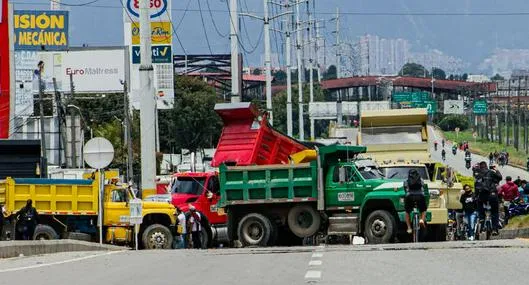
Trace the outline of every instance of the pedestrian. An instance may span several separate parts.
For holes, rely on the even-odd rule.
[[[511,202],[520,196],[519,191],[517,184],[512,181],[512,177],[508,176],[506,178],[506,183],[502,185],[498,194],[504,201]]]
[[[193,246],[193,248],[197,249],[201,249],[202,247],[202,242],[201,233],[202,235],[201,215],[192,204],[189,207],[190,214],[189,216],[188,223],[190,228]]]
[[[177,245],[174,248],[185,249],[188,247],[187,236],[187,228],[186,217],[185,213],[178,208],[176,208],[178,214],[177,217],[177,227],[176,231],[179,238]]]
[[[525,205],[526,204],[529,202],[528,198],[529,192],[529,184],[526,180],[522,180],[521,183],[521,187],[522,191],[520,191],[521,195],[523,195],[524,201]]]
[[[508,165],[509,163],[509,152],[505,152],[505,164]]]
[[[497,150],[495,150],[494,155],[495,164],[498,164],[499,162],[499,154]]]
[[[0,211],[1,209],[0,216],[0,241],[3,240],[3,227],[5,220],[4,216],[7,214],[6,211],[5,206],[2,204],[0,204]]]
[[[488,157],[489,159],[489,165],[492,165],[493,163],[494,156],[492,152],[491,151]]]
[[[529,171],[529,159],[528,157],[526,164],[527,171]]]
[[[470,241],[474,240],[474,229],[477,217],[476,208],[477,210],[477,200],[474,193],[472,191],[470,185],[466,184],[461,192],[460,202],[461,202],[465,218],[467,221],[467,236]]]
[[[33,235],[38,221],[38,213],[35,207],[33,207],[31,199],[28,199],[25,206],[20,209],[17,213],[16,217],[17,221],[17,230],[22,236],[22,240],[29,240],[33,239]]]

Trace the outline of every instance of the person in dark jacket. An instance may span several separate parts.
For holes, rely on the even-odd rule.
[[[502,180],[502,175],[497,169],[495,165],[487,168],[487,162],[483,161],[478,164],[478,166],[473,168],[473,174],[475,181],[475,193],[478,199],[478,210],[480,222],[484,220],[485,216],[484,203],[489,203],[491,207],[491,211],[493,228],[493,234],[498,234],[499,216],[499,203],[497,187],[498,183]]]
[[[19,210],[16,216],[17,220],[17,229],[21,234],[23,240],[29,240],[33,239],[34,232],[38,221],[38,213],[35,207],[32,206],[32,200],[28,198],[26,205]]]
[[[474,228],[476,223],[477,215],[476,211],[477,207],[477,200],[470,186],[467,184],[464,185],[460,199],[462,206],[465,218],[467,221],[467,236],[469,240],[474,240]]]
[[[425,197],[424,194],[424,183],[422,180],[420,175],[416,169],[411,169],[408,174],[408,177],[406,181],[404,181],[404,186],[406,193],[404,204],[405,211],[406,213],[405,218],[407,226],[407,231],[410,235],[412,231],[410,215],[414,208],[416,203],[418,209],[420,213],[420,218],[419,223],[421,227],[425,227],[426,211],[427,210]]]

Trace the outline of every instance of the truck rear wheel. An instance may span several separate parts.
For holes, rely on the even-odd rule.
[[[298,237],[303,238],[312,236],[317,233],[320,227],[321,223],[321,218],[319,214],[311,205],[306,204],[304,205],[296,205],[289,211],[288,216],[288,225],[291,231]]]
[[[245,246],[266,246],[269,241],[272,229],[272,225],[269,219],[263,215],[256,213],[251,213],[242,218],[238,226],[238,237],[241,243]]]
[[[364,231],[367,242],[373,244],[377,244],[388,243],[392,241],[396,233],[397,227],[394,216],[389,212],[385,210],[376,210],[369,214],[366,219],[364,226]]]
[[[34,240],[51,240],[58,239],[59,237],[57,233],[51,226],[39,224],[40,225],[37,225],[34,232],[33,237]]]
[[[171,233],[169,229],[165,226],[160,224],[152,224],[146,228],[143,232],[142,237],[142,241],[144,248],[149,249],[170,249],[172,245],[173,238]]]

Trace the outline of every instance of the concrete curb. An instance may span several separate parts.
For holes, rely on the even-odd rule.
[[[129,248],[110,245],[101,245],[96,243],[74,240],[41,240],[37,241],[0,241],[0,258],[18,257],[22,254],[26,256],[46,254],[62,252],[83,251],[119,251],[128,249]]]
[[[499,231],[499,235],[494,239],[508,239],[525,238],[529,238],[529,228],[520,228],[522,229],[517,229],[509,230],[503,229]]]

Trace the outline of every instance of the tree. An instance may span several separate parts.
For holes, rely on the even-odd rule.
[[[429,72],[425,68],[425,67],[419,64],[415,63],[406,63],[402,68],[399,73],[403,76],[418,77],[427,77],[429,76]]]
[[[253,75],[261,75],[262,73],[261,69],[259,68],[255,68],[252,72]]]
[[[335,65],[332,65],[328,67],[328,68],[325,72],[323,76],[323,78],[324,80],[335,79],[337,78],[337,69]]]
[[[497,73],[497,74],[492,77],[491,80],[494,81],[501,81],[505,80],[505,78]]]
[[[470,124],[469,120],[468,119],[465,115],[446,115],[439,123],[439,127],[444,131],[454,131],[456,127],[460,128],[460,131],[463,131],[469,128]]]
[[[287,75],[285,71],[279,70],[273,73],[274,80],[273,83],[275,85],[282,85],[286,84]]]
[[[466,73],[465,72],[462,76],[461,80],[466,81],[467,81],[468,77],[468,74]]]
[[[214,89],[198,78],[183,76],[179,76],[175,78],[175,100],[173,109],[164,112],[160,112],[159,119],[160,142],[163,152],[177,151],[184,149],[194,152],[202,148],[213,147],[218,139],[222,126],[221,120],[215,112],[214,107],[216,103],[216,95]]]
[[[433,69],[432,73],[434,78],[437,79],[443,80],[446,79],[446,75],[445,71],[439,68],[433,68]]]

